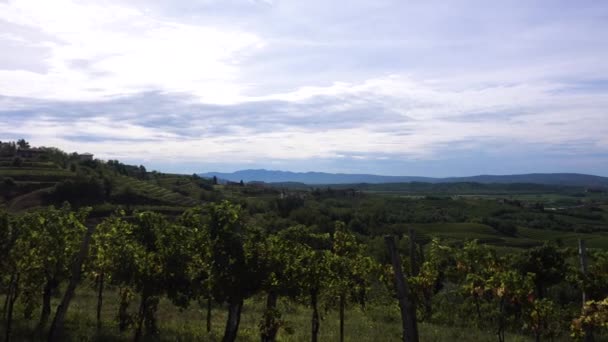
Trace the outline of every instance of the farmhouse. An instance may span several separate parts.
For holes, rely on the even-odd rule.
[[[83,154],[78,154],[78,159],[79,157],[80,161],[92,161],[94,156],[93,154],[89,153],[81,153]]]

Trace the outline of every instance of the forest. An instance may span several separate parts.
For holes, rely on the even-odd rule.
[[[215,179],[160,173],[114,161],[86,160],[53,148],[38,148],[35,158],[16,151],[30,149],[28,142],[1,144],[0,291],[2,302],[2,336],[5,341],[124,341],[189,340],[212,341],[399,341],[448,341],[456,339],[494,341],[608,340],[608,199],[605,192],[521,184],[516,186],[461,184],[440,188],[418,184],[396,186],[393,192],[329,186],[306,188],[254,183],[220,183]]]

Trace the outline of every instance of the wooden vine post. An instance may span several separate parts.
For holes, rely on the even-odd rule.
[[[65,317],[67,313],[69,305],[75,294],[76,288],[80,281],[82,273],[82,266],[88,255],[89,248],[91,237],[95,229],[95,225],[90,225],[87,229],[84,236],[79,253],[74,261],[72,268],[72,274],[68,286],[60,304],[59,304],[48,335],[48,342],[61,341],[64,328]]]
[[[395,243],[394,236],[387,235],[385,238],[385,242],[389,251],[391,261],[395,276],[394,281],[397,292],[397,296],[401,313],[403,334],[402,337],[404,342],[418,342],[419,340],[417,326],[415,305],[411,299],[409,287],[404,277],[400,258]]]
[[[587,263],[586,248],[585,241],[579,238],[578,243],[578,248],[580,265],[583,276],[586,276],[587,272],[587,268],[588,264]],[[585,342],[590,342],[594,341],[593,332],[589,327],[584,327],[585,335]],[[586,301],[588,300],[587,295],[584,288],[582,290],[582,310],[584,310]]]
[[[416,234],[414,230],[410,228],[408,231],[409,239],[409,249],[411,269],[410,270],[411,272],[411,276],[419,276],[420,264],[418,261],[417,253]]]

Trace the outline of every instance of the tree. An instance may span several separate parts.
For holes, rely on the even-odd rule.
[[[141,164],[138,168],[138,174],[137,178],[142,179],[147,179],[147,172],[146,168],[142,165]]]
[[[24,139],[20,139],[17,141],[17,145],[19,149],[26,149],[30,148],[30,144]]]
[[[558,283],[565,279],[568,269],[565,258],[565,252],[557,248],[551,244],[544,244],[544,245],[530,249],[520,255],[514,261],[514,267],[524,274],[531,273],[535,275],[534,282],[537,296],[541,299],[545,297],[546,288],[550,286]]]
[[[23,164],[23,159],[20,157],[17,157],[13,158],[11,165],[15,167],[21,167]]]

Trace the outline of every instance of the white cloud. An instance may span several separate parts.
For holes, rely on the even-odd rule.
[[[527,146],[571,156],[587,148],[590,153],[608,154],[608,86],[600,82],[608,79],[606,25],[600,19],[606,8],[574,8],[567,17],[549,5],[512,7],[512,11],[496,10],[481,2],[467,5],[408,4],[388,1],[343,3],[271,1],[148,1],[120,2],[11,0],[0,4],[0,47],[6,55],[0,59],[0,117],[0,135],[29,134],[35,144],[54,145],[70,150],[86,150],[103,157],[136,160],[203,160],[217,162],[335,159],[380,160],[398,159],[433,160],[444,158],[446,149],[469,151],[488,149],[498,153]],[[577,84],[599,79],[600,84],[573,91]]]
[[[47,47],[51,52],[49,58],[43,61],[50,70],[44,74],[21,70],[0,70],[0,93],[11,96],[22,96],[57,99],[99,99],[105,96],[134,93],[147,90],[184,91],[195,94],[207,102],[221,102],[230,101],[238,96],[243,86],[235,82],[239,62],[252,50],[263,46],[263,40],[252,33],[219,29],[203,25],[188,25],[151,17],[144,12],[130,7],[109,3],[98,4],[90,3],[84,4],[66,0],[45,2],[24,0],[0,4],[0,18],[13,24],[33,28],[53,37],[53,41],[33,42]],[[14,39],[25,40],[29,37],[10,36]]]
[[[170,95],[156,94],[140,100],[125,98],[118,100],[83,104],[83,109],[97,104],[97,109],[81,117],[64,118],[62,105],[47,104],[31,109],[32,118],[0,125],[0,132],[31,131],[37,143],[93,152],[103,158],[117,158],[163,160],[201,160],[217,162],[263,160],[300,160],[320,158],[342,158],[348,156],[361,159],[391,156],[398,159],[430,160],[444,157],[440,154],[450,148],[465,150],[489,146],[496,151],[533,146],[552,150],[552,146],[584,144],[598,153],[608,153],[608,132],[607,117],[601,108],[608,105],[608,95],[559,93],[560,84],[517,85],[458,91],[438,91],[436,85],[417,82],[408,78],[391,76],[354,84],[340,83],[325,87],[307,88],[235,105],[208,106],[191,102],[186,98],[174,99]],[[566,149],[563,154],[579,153],[577,149]]]

